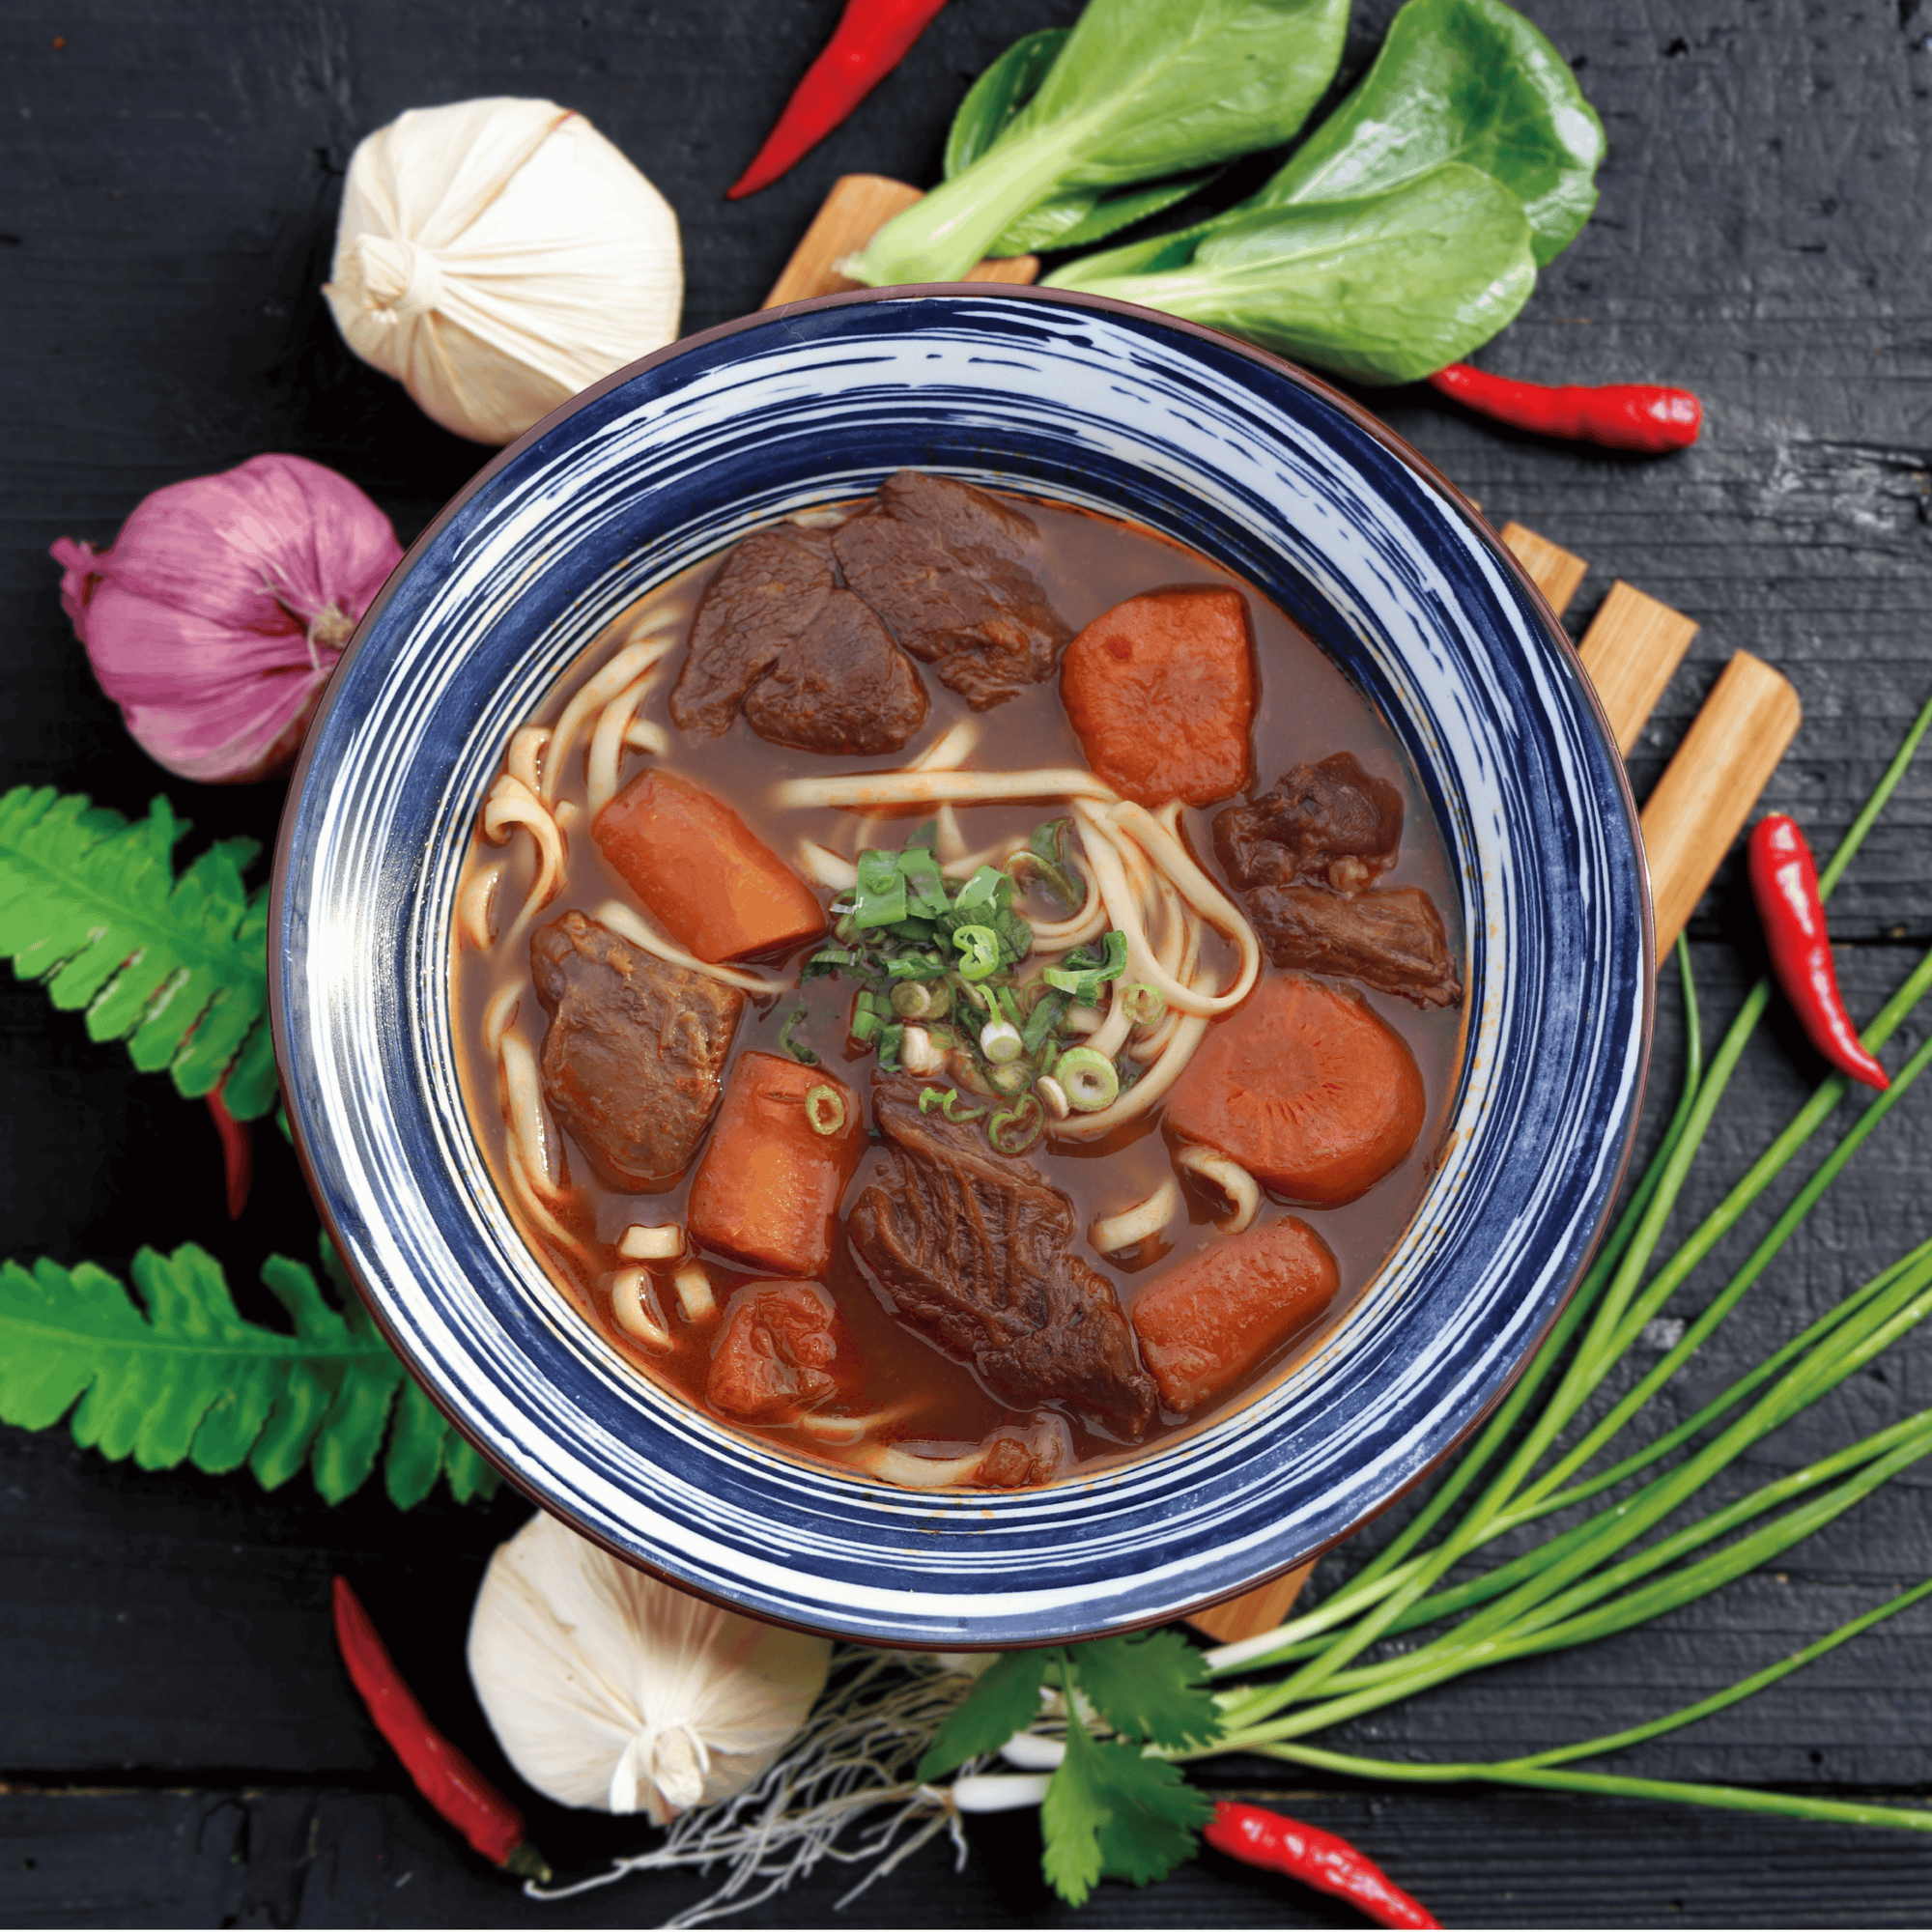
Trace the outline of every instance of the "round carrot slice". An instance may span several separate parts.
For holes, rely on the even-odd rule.
[[[1132,597],[1094,619],[1067,647],[1062,665],[1062,696],[1092,769],[1123,796],[1152,809],[1174,800],[1201,806],[1243,791],[1251,776],[1251,732],[1256,697],[1247,605],[1238,591],[1218,586],[1180,586]]]
[[[1236,1013],[1211,1027],[1169,1096],[1166,1118],[1179,1136],[1222,1150],[1279,1196],[1313,1205],[1337,1205],[1356,1198],[1390,1173],[1410,1152],[1425,1119],[1425,1096],[1420,1073],[1407,1044],[1358,997],[1297,974],[1264,980]]]

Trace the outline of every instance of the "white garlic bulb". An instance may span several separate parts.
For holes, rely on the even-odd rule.
[[[650,182],[582,117],[546,100],[485,99],[406,113],[360,143],[350,165],[327,296],[345,340],[359,357],[402,381],[419,406],[443,427],[481,442],[504,444],[590,383],[675,339],[683,296],[677,217]]]
[[[622,1813],[644,1811],[659,1826],[679,1810],[735,1796],[764,1772],[804,1721],[825,1682],[832,1646],[826,1639],[781,1630],[707,1605],[629,1567],[542,1513],[495,1552],[476,1600],[469,1639],[469,1665],[482,1706],[507,1757],[526,1782],[560,1804]]]

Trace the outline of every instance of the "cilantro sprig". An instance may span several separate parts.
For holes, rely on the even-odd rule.
[[[1199,1833],[1213,1817],[1212,1801],[1185,1782],[1179,1768],[1151,1752],[1206,1747],[1222,1728],[1214,1699],[1203,1687],[1200,1656],[1177,1632],[1160,1630],[1051,1650],[1006,1653],[983,1673],[970,1696],[947,1718],[915,1772],[923,1783],[998,1749],[1041,1716],[1043,1690],[1058,1688],[1066,1715],[1065,1756],[1052,1775],[1041,1808],[1044,1874],[1065,1902],[1078,1907],[1101,1877],[1119,1877],[1140,1886],[1163,1878],[1192,1853]],[[1102,1739],[1088,1728],[1086,1711],[1112,1736]]]

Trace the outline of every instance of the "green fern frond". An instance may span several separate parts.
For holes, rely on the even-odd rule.
[[[227,1076],[223,1101],[237,1120],[257,1119],[275,1103],[276,1080],[266,1016],[266,888],[248,893],[241,875],[260,848],[246,838],[216,842],[176,877],[172,851],[189,827],[158,797],[146,819],[130,824],[118,812],[92,806],[85,797],[19,786],[0,797],[0,954],[11,955],[16,976],[43,980],[56,1008],[84,1010],[90,1036],[99,1040],[125,1039],[137,1068],[169,1070],[184,1096],[204,1096]]]
[[[325,1241],[324,1264],[342,1293],[338,1310],[306,1265],[277,1255],[265,1264],[261,1278],[288,1314],[291,1333],[246,1321],[237,1310],[219,1263],[191,1243],[167,1256],[143,1248],[130,1265],[138,1303],[118,1279],[88,1263],[70,1270],[48,1261],[0,1265],[0,1420],[32,1430],[47,1429],[72,1408],[71,1431],[78,1445],[153,1469],[191,1463],[213,1474],[247,1466],[267,1490],[283,1485],[306,1463],[324,1499],[336,1503],[362,1487],[382,1455],[386,1492],[404,1510],[426,1497],[441,1472],[459,1502],[495,1492],[497,1474],[448,1426],[384,1341]]]

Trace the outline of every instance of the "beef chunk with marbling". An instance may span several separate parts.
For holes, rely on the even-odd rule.
[[[1349,895],[1314,886],[1260,887],[1249,895],[1249,915],[1263,948],[1276,966],[1346,978],[1428,1009],[1458,1005],[1463,989],[1448,950],[1443,923],[1431,897],[1417,888],[1380,890]]]
[[[1228,807],[1214,816],[1212,831],[1216,853],[1234,885],[1244,888],[1320,882],[1342,892],[1359,892],[1397,862],[1403,834],[1404,803],[1398,787],[1366,772],[1352,753],[1343,752],[1312,764],[1296,764],[1269,790],[1246,804]]]
[[[1378,889],[1375,882],[1400,859],[1405,806],[1398,787],[1369,774],[1351,753],[1338,753],[1313,764],[1295,764],[1267,793],[1218,812],[1211,825],[1215,853],[1233,885],[1248,890],[1247,911],[1263,948],[1276,966],[1345,978],[1426,1009],[1456,1005],[1463,995],[1437,907],[1419,888]]]
[[[1059,1403],[1121,1441],[1139,1440],[1154,1417],[1156,1398],[1111,1284],[1071,1251],[1077,1222],[1069,1197],[1045,1181],[1030,1162],[994,1153],[980,1128],[920,1112],[917,1084],[895,1079],[875,1088],[875,1120],[890,1148],[886,1169],[860,1194],[847,1222],[854,1249],[904,1321],[952,1357],[974,1367],[996,1396],[1017,1408]]]
[[[754,733],[770,742],[818,753],[872,756],[899,750],[924,723],[929,703],[920,673],[868,605],[845,589],[833,591],[805,631],[791,643],[745,696],[744,713]]]
[[[1032,567],[1037,552],[1037,528],[1025,514],[970,486],[910,469],[896,473],[880,488],[876,507],[842,524],[833,534],[833,547],[848,585],[878,611],[901,645],[978,709],[987,709],[1052,675],[1071,630],[1052,608]]]
[[[720,736],[735,719],[751,690],[813,623],[838,587],[827,544],[822,536],[789,527],[755,532],[729,552],[704,591],[693,619],[687,657],[668,703],[672,721],[681,730],[699,736]]]
[[[745,1000],[742,993],[703,974],[661,960],[573,910],[535,931],[530,942],[531,972],[537,995],[550,1020],[539,1060],[545,1098],[571,1136],[613,1185],[629,1190],[667,1185],[690,1165],[719,1102],[724,1065]]]

